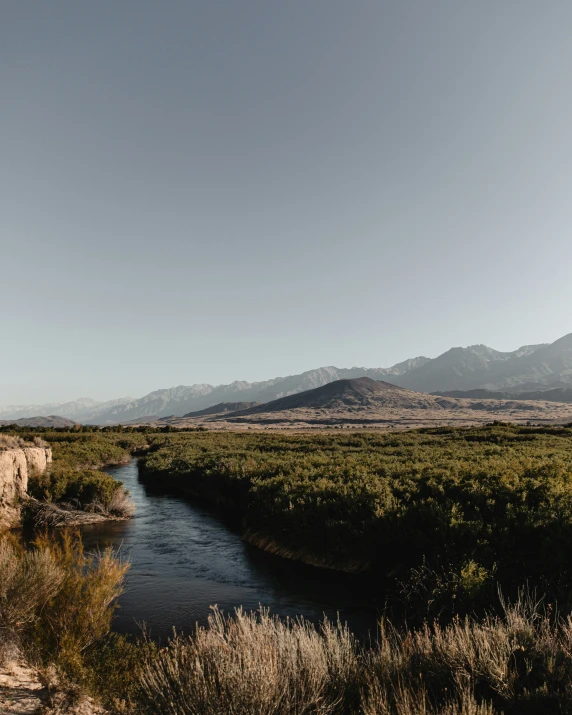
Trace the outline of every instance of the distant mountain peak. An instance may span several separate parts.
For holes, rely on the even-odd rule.
[[[317,388],[274,400],[233,414],[228,417],[243,416],[271,412],[283,412],[291,410],[308,409],[328,410],[373,407],[413,407],[425,406],[433,401],[437,404],[436,400],[426,395],[417,395],[402,387],[384,381],[372,379],[368,377],[349,379],[339,379]]]
[[[454,347],[433,359],[422,356],[405,360],[388,368],[338,368],[332,365],[311,369],[299,374],[253,382],[241,380],[215,386],[204,383],[156,390],[138,399],[127,397],[101,403],[84,397],[76,401],[0,408],[0,419],[18,419],[36,416],[59,415],[64,418],[84,423],[103,424],[123,423],[152,416],[182,415],[207,409],[222,403],[268,402],[312,390],[336,381],[368,378],[374,381],[386,380],[393,385],[424,393],[457,390],[515,390],[521,384],[539,389],[572,385],[572,332],[550,344],[525,345],[512,352],[501,352],[482,344]]]

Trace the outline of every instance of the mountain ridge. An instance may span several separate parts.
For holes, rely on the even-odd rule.
[[[228,402],[224,403],[219,403],[210,407],[183,415],[186,418],[232,413],[245,410],[259,405],[261,403],[255,402]]]
[[[368,377],[374,380],[388,379],[391,383],[416,392],[431,393],[460,390],[516,391],[520,388],[529,392],[572,386],[572,332],[551,343],[525,345],[513,351],[501,352],[482,344],[452,348],[435,358],[419,357],[403,361],[389,368],[338,368],[334,366],[325,366],[294,375],[253,382],[237,380],[229,384],[215,386],[204,383],[187,386],[183,385],[153,391],[140,398],[125,397],[105,402],[98,402],[89,398],[68,402],[0,408],[0,421],[56,414],[75,421],[90,424],[113,424],[151,416],[165,417],[171,415],[179,416],[207,409],[221,403],[252,402],[265,403],[322,386],[338,380]]]

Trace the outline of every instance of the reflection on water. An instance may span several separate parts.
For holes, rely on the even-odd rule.
[[[248,545],[213,512],[175,496],[155,494],[139,482],[137,461],[133,459],[129,464],[105,470],[125,484],[137,506],[135,518],[125,522],[94,524],[81,529],[87,548],[112,546],[118,548],[131,565],[115,622],[116,630],[126,633],[139,632],[138,624],[145,623],[152,637],[166,638],[174,627],[189,633],[197,622],[205,624],[211,604],[230,612],[241,605],[245,610],[256,610],[261,605],[282,616],[302,615],[316,622],[325,615],[335,619],[337,614],[360,634],[375,628],[375,611],[362,590],[360,579],[295,563],[265,553]]]

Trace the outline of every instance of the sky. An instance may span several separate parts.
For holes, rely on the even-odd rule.
[[[572,331],[572,200],[572,3],[568,0],[399,0],[287,0],[121,0],[3,0],[0,6],[0,292],[3,325],[0,364],[0,405],[38,403],[88,396],[101,400],[182,384],[261,380],[326,365],[384,367],[417,355],[434,357],[453,346],[484,343],[501,350],[554,340]]]

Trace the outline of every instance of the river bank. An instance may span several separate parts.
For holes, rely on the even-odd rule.
[[[165,487],[158,489],[140,477],[139,460],[132,460],[129,464],[108,468],[107,472],[128,489],[136,507],[134,517],[128,521],[84,525],[81,530],[86,549],[93,550],[114,547],[132,564],[126,578],[126,590],[119,600],[120,607],[114,620],[114,628],[119,633],[136,635],[141,632],[140,624],[144,622],[152,637],[164,640],[171,635],[173,626],[186,633],[192,632],[197,624],[206,625],[211,606],[217,605],[228,614],[241,605],[246,611],[256,611],[262,606],[280,616],[294,618],[301,614],[318,623],[325,615],[335,622],[340,615],[361,637],[376,630],[378,611],[361,577],[316,568],[266,553],[245,542],[238,524],[221,511]]]
[[[346,574],[358,574],[367,572],[370,566],[368,562],[353,555],[344,556],[338,553],[320,553],[314,549],[312,543],[298,544],[288,543],[288,538],[273,531],[265,533],[249,526],[247,518],[251,484],[247,479],[238,480],[210,469],[204,472],[186,473],[156,471],[148,466],[148,463],[144,457],[139,464],[140,479],[151,489],[176,495],[214,510],[229,524],[240,533],[241,539],[246,543],[267,554],[310,566],[318,569],[333,571]]]

